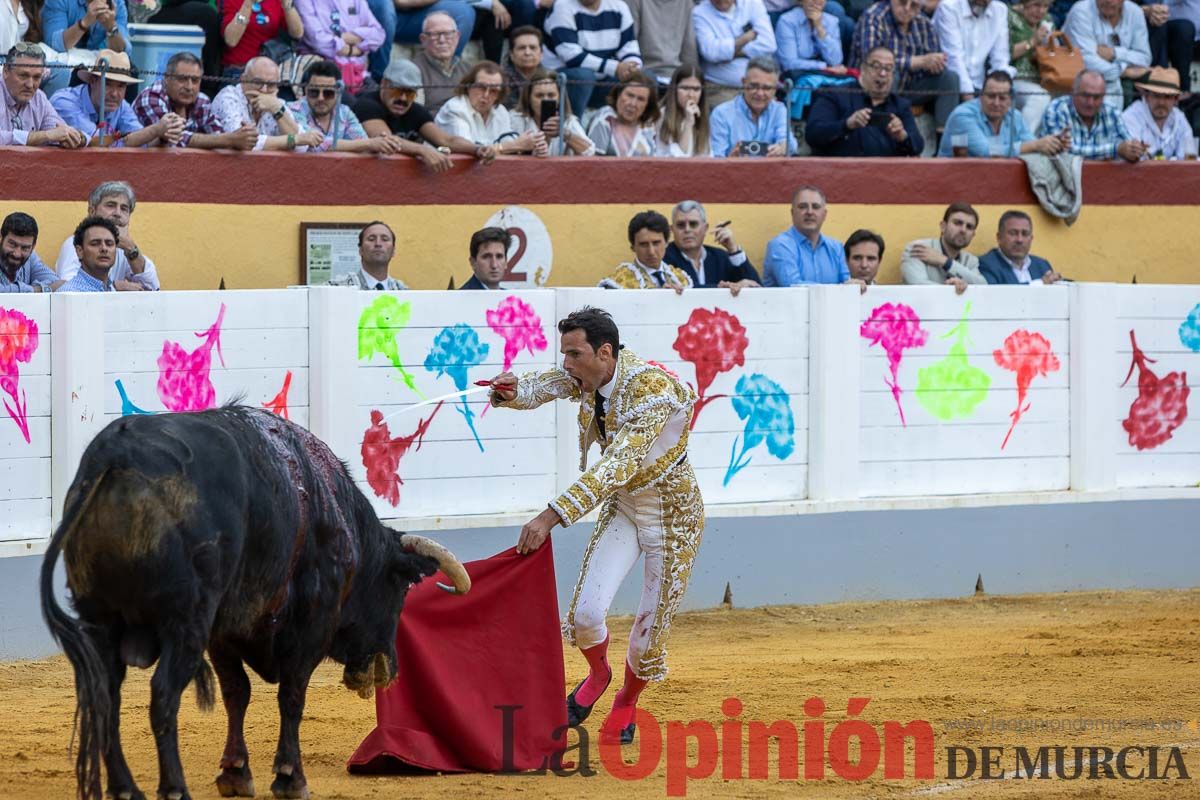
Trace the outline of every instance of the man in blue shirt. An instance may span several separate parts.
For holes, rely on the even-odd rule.
[[[129,50],[128,19],[126,0],[85,0],[47,0],[41,12],[44,41],[53,49],[61,53],[74,49],[99,50],[105,48],[123,52]]]
[[[63,284],[54,291],[63,292],[104,292],[115,291],[109,279],[109,271],[115,262],[117,249],[118,232],[116,226],[110,221],[101,217],[91,216],[84,219],[75,230],[73,241],[80,260],[80,269],[72,279]]]
[[[15,212],[8,215],[0,226],[0,293],[38,293],[51,291],[53,283],[57,282],[58,276],[40,260],[34,250],[38,236],[37,221],[31,216],[22,212]]]
[[[802,284],[827,284],[854,283],[865,289],[865,281],[851,278],[842,243],[820,233],[827,214],[827,203],[823,191],[815,186],[806,185],[798,188],[793,195],[791,209],[793,226],[772,239],[767,246],[764,264],[764,285],[770,287],[784,287]]]
[[[89,140],[89,145],[137,147],[157,143],[160,139],[171,145],[177,144],[183,136],[185,121],[177,114],[170,111],[153,125],[143,127],[131,105],[124,99],[128,85],[142,82],[133,76],[129,56],[109,50],[102,50],[98,55],[96,65],[90,70],[79,72],[84,84],[57,91],[50,101],[66,124],[82,132]],[[103,96],[101,94],[100,65],[106,59],[108,63]],[[99,108],[102,103],[105,111],[104,131],[99,128]]]
[[[942,157],[962,155],[961,149],[965,146],[967,156],[978,158],[998,157],[1007,158],[1033,152],[1054,156],[1070,147],[1070,138],[1068,133],[1049,133],[1038,139],[1029,131],[1021,114],[1013,108],[1013,80],[1005,71],[994,71],[987,76],[980,96],[958,106],[950,116],[937,154]]]
[[[743,91],[737,97],[716,107],[710,119],[710,151],[714,157],[729,157],[752,156],[781,157],[794,154],[797,144],[791,132],[785,105],[774,99],[780,72],[777,62],[771,56],[758,56],[749,62],[743,80]]]

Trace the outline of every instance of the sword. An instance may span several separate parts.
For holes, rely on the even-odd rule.
[[[491,381],[481,380],[476,382],[476,387],[453,392],[427,399],[405,407],[383,417],[383,421],[402,414],[407,413],[422,407],[489,391],[493,388]]]

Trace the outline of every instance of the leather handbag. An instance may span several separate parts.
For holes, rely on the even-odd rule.
[[[1052,93],[1070,92],[1075,78],[1084,68],[1082,53],[1062,31],[1054,31],[1050,36],[1046,44],[1038,44],[1035,50],[1041,86]]]

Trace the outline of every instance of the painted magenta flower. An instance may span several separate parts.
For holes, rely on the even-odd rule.
[[[993,355],[997,365],[1016,374],[1016,379],[1018,395],[1016,408],[1010,414],[1012,422],[1002,443],[1001,450],[1005,447],[1015,426],[1024,412],[1029,410],[1030,405],[1025,402],[1030,385],[1035,377],[1043,377],[1060,369],[1059,359],[1052,351],[1050,342],[1039,333],[1021,329],[1015,331],[1006,338],[1002,348],[995,350]]]
[[[734,440],[731,450],[731,459],[722,485],[727,485],[734,476],[749,464],[751,456],[749,452],[765,441],[769,454],[782,461],[793,453],[795,445],[794,435],[795,425],[789,397],[780,385],[768,377],[759,373],[739,377],[731,403],[739,418],[745,421],[743,433]],[[740,453],[737,447],[741,439]]]
[[[39,338],[37,323],[19,311],[0,307],[0,391],[12,398],[13,406],[7,399],[3,400],[5,409],[17,425],[26,442],[30,442],[27,415],[28,409],[26,392],[19,388],[19,372],[18,363],[29,363],[38,346]]]
[[[1122,386],[1127,384],[1136,367],[1138,371],[1138,396],[1130,406],[1128,417],[1122,421],[1122,426],[1128,435],[1129,444],[1139,450],[1153,449],[1171,438],[1175,429],[1181,426],[1188,416],[1187,402],[1190,392],[1185,372],[1170,372],[1160,378],[1149,368],[1148,363],[1156,363],[1154,359],[1147,357],[1137,344],[1134,331],[1129,330],[1133,351],[1133,361]]]
[[[416,388],[414,378],[405,368],[400,356],[396,337],[401,329],[407,326],[411,315],[411,305],[407,302],[400,302],[394,295],[386,294],[380,296],[361,313],[358,324],[358,360],[369,360],[377,354],[384,356],[400,374],[406,386],[424,400],[422,393]]]
[[[686,322],[679,327],[673,347],[683,360],[694,365],[696,376],[695,390],[698,396],[691,425],[693,429],[704,406],[725,395],[705,395],[718,374],[745,364],[745,351],[748,346],[746,330],[736,316],[716,307],[711,310],[698,308],[693,310]]]
[[[871,345],[880,345],[887,355],[891,379],[884,382],[890,388],[898,409],[902,426],[906,424],[900,397],[902,392],[898,382],[898,372],[904,350],[924,346],[929,333],[920,327],[920,319],[914,310],[906,304],[885,303],[873,309],[868,319],[860,325],[860,336],[869,340]]]
[[[207,331],[194,334],[205,341],[195,350],[189,353],[177,342],[164,341],[162,352],[157,361],[159,376],[157,383],[157,393],[167,410],[173,412],[196,411],[212,408],[216,405],[216,393],[211,380],[212,351],[215,345],[221,365],[225,365],[220,345],[220,333],[226,306],[222,303],[215,321]]]
[[[515,359],[523,348],[531,355],[546,350],[548,346],[541,319],[531,305],[514,295],[508,295],[495,309],[486,311],[486,318],[489,328],[504,340],[503,370],[508,371]]]
[[[438,333],[424,362],[425,369],[439,375],[449,375],[459,391],[466,390],[468,382],[468,370],[483,363],[490,349],[488,344],[481,342],[475,330],[464,322],[444,328]],[[484,448],[474,426],[473,415],[466,397],[462,397],[459,412],[463,415],[481,452]]]

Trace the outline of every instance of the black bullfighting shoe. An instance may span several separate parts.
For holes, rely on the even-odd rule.
[[[620,744],[625,745],[632,744],[634,740],[636,731],[636,724],[631,722],[631,723],[620,731]]]
[[[584,706],[576,702],[576,694],[586,681],[586,676],[566,698],[568,726],[577,726],[583,723],[588,717],[592,711],[595,701],[591,705]],[[612,674],[610,670],[609,680],[605,687],[597,697],[602,697],[611,683],[612,679]]]

